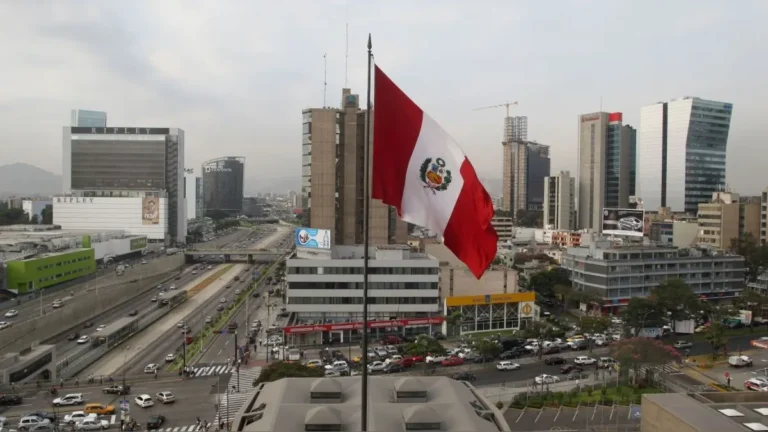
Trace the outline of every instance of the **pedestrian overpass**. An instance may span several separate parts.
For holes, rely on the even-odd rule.
[[[224,249],[205,248],[201,249],[188,249],[184,251],[186,263],[193,263],[198,260],[208,257],[214,257],[218,258],[223,256],[224,262],[235,262],[239,261],[251,264],[256,263],[272,263],[282,258],[288,251],[277,249],[234,249],[226,248]]]

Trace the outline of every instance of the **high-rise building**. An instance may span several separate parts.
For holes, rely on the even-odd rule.
[[[528,141],[528,121],[527,116],[513,116],[511,117],[506,117],[505,122],[504,133],[505,141]]]
[[[63,127],[62,177],[63,194],[53,198],[54,212],[54,223],[65,229],[121,229],[137,235],[146,235],[150,241],[164,241],[167,245],[185,241],[187,230],[186,208],[184,196],[184,130],[175,128],[115,127]]]
[[[748,198],[740,199],[739,195],[731,192],[714,192],[710,202],[698,204],[698,240],[699,244],[705,244],[717,249],[726,249],[730,248],[731,241],[743,234],[750,234],[757,239],[760,234],[760,212],[761,208],[760,201]]]
[[[569,171],[561,171],[558,175],[546,177],[544,184],[544,197],[543,220],[544,228],[549,228],[557,230],[571,230],[575,229],[576,222],[575,205],[574,201],[575,195],[575,179],[571,177]]]
[[[623,116],[620,112],[609,113],[603,112],[580,115],[578,191],[578,228],[599,231],[601,227],[602,208],[627,208],[629,204],[629,196],[634,194],[636,174],[635,170],[636,132],[631,126],[622,124]]]
[[[197,210],[196,195],[196,178],[194,174],[194,169],[186,169],[184,177],[184,196],[186,211],[186,216],[188,220],[194,219],[198,217],[196,210]],[[202,214],[198,216],[202,217]]]
[[[542,211],[544,203],[544,197],[543,193],[544,179],[550,175],[550,169],[549,146],[529,141],[514,140],[503,142],[503,173],[502,210],[511,212],[514,218],[519,210],[534,211]]]
[[[196,216],[201,217],[205,216],[204,194],[203,184],[203,178],[198,176],[199,177],[195,177],[195,182],[196,186],[195,191],[195,212]]]
[[[71,112],[70,127],[107,127],[107,112],[76,109],[72,109]]]
[[[335,245],[350,245],[363,243],[364,211],[364,163],[366,111],[360,108],[358,95],[352,94],[350,89],[342,89],[341,108],[324,107],[303,110],[302,175],[301,204],[305,214],[309,214],[309,225],[314,228],[332,230]],[[389,207],[378,200],[370,200],[370,244],[377,245],[399,242],[404,243],[407,239],[407,224],[399,219]]]
[[[639,182],[637,194],[642,197],[645,209],[667,207],[676,212],[697,213],[699,203],[710,201],[713,193],[725,189],[726,175],[726,150],[733,105],[729,103],[701,99],[696,97],[684,97],[667,102],[661,102],[641,108],[640,127],[638,142],[638,174]]]
[[[205,210],[208,215],[215,212],[222,212],[228,215],[239,215],[242,211],[244,192],[244,169],[245,157],[230,156],[213,159],[202,163],[202,169],[204,204]]]

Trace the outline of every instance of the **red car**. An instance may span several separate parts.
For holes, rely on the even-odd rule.
[[[413,358],[409,357],[405,357],[400,361],[397,363],[401,364],[404,368],[408,368],[413,366],[414,362]]]
[[[456,366],[461,365],[464,363],[464,359],[459,357],[456,357],[452,356],[442,361],[442,365],[445,366]]]
[[[400,344],[403,342],[401,338],[397,336],[393,335],[389,335],[383,337],[380,342],[383,345],[395,345]]]
[[[405,355],[404,360],[409,360],[413,362],[414,363],[424,362],[424,357],[420,355],[415,355],[411,356],[406,356]]]

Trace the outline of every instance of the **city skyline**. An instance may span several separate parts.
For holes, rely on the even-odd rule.
[[[7,88],[0,102],[0,125],[7,134],[0,165],[23,161],[60,174],[57,136],[73,107],[109,112],[111,124],[177,125],[187,131],[189,167],[221,154],[241,154],[249,159],[249,171],[262,180],[290,176],[300,183],[301,134],[295,128],[299,109],[323,105],[323,54],[328,57],[327,100],[332,102],[345,83],[345,21],[349,21],[349,62],[347,87],[363,95],[365,88],[364,40],[371,31],[377,60],[455,136],[482,176],[500,179],[504,109],[473,112],[476,108],[516,99],[521,104],[510,107],[510,115],[528,117],[528,138],[551,146],[552,172],[567,170],[574,174],[579,135],[575,116],[604,108],[624,113],[624,123],[639,127],[641,107],[686,95],[734,103],[734,117],[728,144],[726,184],[745,195],[759,194],[765,182],[750,179],[760,173],[762,159],[749,156],[761,144],[763,111],[768,110],[759,80],[766,66],[750,52],[766,32],[758,25],[767,14],[763,2],[744,2],[737,12],[717,2],[679,2],[670,6],[668,16],[656,17],[653,5],[621,5],[594,1],[595,9],[577,26],[569,19],[583,7],[564,3],[557,8],[487,2],[480,9],[449,2],[439,8],[403,3],[365,5],[336,1],[323,5],[306,3],[300,8],[268,7],[268,14],[256,14],[257,5],[223,5],[215,10],[219,20],[207,20],[210,11],[204,2],[190,7],[138,2],[131,11],[95,3],[82,14],[72,14],[70,8],[14,4],[0,5],[3,34],[20,41],[8,49],[11,62],[6,81],[20,84]],[[538,34],[525,40],[521,53],[535,59],[520,67],[518,60],[497,55],[511,39]],[[219,29],[217,22],[234,22],[252,14],[259,23],[241,31]],[[717,63],[712,61],[711,52],[692,47],[690,40],[719,51]],[[170,32],[160,16],[183,16]],[[711,32],[711,28],[728,26],[738,18],[742,22],[725,34]],[[280,17],[289,18],[296,26],[274,28]],[[643,31],[649,19],[660,29],[652,34]],[[604,56],[606,50],[619,52],[623,62]],[[591,41],[608,36],[612,36],[597,49]],[[464,30],[459,35],[451,30],[460,22]],[[407,33],[419,21],[420,33]],[[601,70],[600,79],[591,79],[595,69]]]

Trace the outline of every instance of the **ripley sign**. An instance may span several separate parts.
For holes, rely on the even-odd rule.
[[[93,203],[93,198],[68,197],[56,197],[56,203],[82,203],[84,204],[89,203]]]
[[[354,323],[326,324],[316,325],[290,326],[283,329],[284,333],[291,334],[319,332],[339,331],[350,330],[358,330],[363,328],[362,322],[356,322]],[[444,317],[433,317],[431,318],[423,318],[379,321],[368,321],[368,328],[374,329],[377,328],[434,325],[442,324],[444,321]]]

